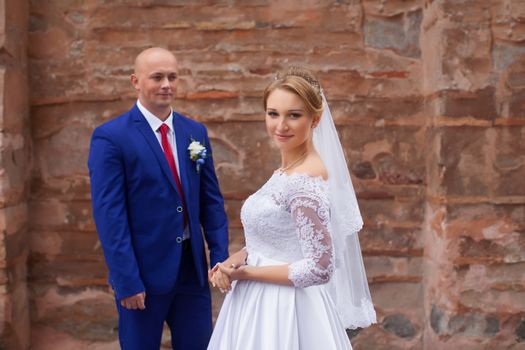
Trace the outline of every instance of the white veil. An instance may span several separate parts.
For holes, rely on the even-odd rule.
[[[351,328],[366,327],[376,322],[376,314],[372,302],[366,276],[357,232],[364,226],[343,151],[328,104],[322,91],[323,111],[320,122],[314,131],[313,138],[314,145],[324,163],[328,172],[329,192],[332,229],[332,239],[335,252],[335,267],[333,275],[327,286],[345,328]]]

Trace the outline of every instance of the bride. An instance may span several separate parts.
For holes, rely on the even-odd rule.
[[[259,190],[247,199],[241,210],[241,217],[245,233],[246,247],[210,270],[210,279],[214,285],[224,290],[231,290],[224,300],[208,349],[236,350],[352,349],[344,328],[365,327],[376,321],[364,270],[357,233],[363,226],[346,162],[330,112],[319,83],[310,72],[296,67],[292,67],[277,76],[264,92],[267,131],[281,152],[282,165]]]

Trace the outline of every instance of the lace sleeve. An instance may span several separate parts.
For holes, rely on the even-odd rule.
[[[333,251],[329,220],[329,208],[328,201],[312,189],[299,191],[289,198],[289,208],[293,218],[303,255],[303,259],[295,262],[289,265],[288,279],[297,287],[307,287],[315,285],[327,283],[330,279],[333,271]]]

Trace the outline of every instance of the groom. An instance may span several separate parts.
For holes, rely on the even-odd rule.
[[[228,258],[228,223],[211,156],[211,148],[206,129],[203,125],[173,111],[171,107],[178,81],[177,60],[171,52],[161,48],[149,48],[137,56],[131,82],[138,94],[138,100],[131,110],[95,129],[92,138],[88,164],[90,175],[94,218],[109,271],[109,281],[114,290],[119,318],[119,338],[122,349],[159,350],[163,326],[167,322],[171,332],[173,349],[205,349],[212,331],[210,290],[208,286],[204,239],[209,247],[211,265]]]

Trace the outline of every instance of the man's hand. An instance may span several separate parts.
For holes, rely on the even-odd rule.
[[[145,300],[146,294],[147,293],[143,292],[126,298],[121,299],[120,304],[121,302],[121,306],[127,309],[137,309],[144,310],[145,308]]]
[[[214,268],[208,271],[208,275],[209,279],[213,286],[219,288],[222,293],[227,292],[232,289],[231,288],[231,282],[228,276],[223,273],[219,270],[218,263]]]

